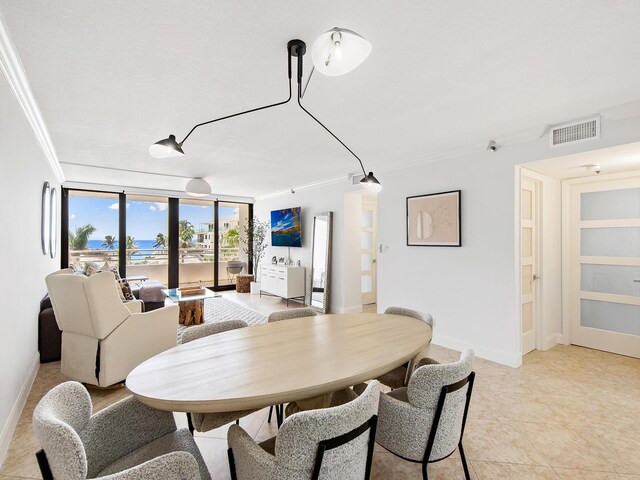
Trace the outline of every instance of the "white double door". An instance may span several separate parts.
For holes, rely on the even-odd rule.
[[[629,178],[570,185],[570,198],[571,308],[570,340],[572,344],[640,358],[640,176]]]

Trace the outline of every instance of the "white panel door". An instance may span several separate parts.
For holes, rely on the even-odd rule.
[[[521,231],[521,344],[523,356],[536,348],[536,316],[537,312],[536,303],[537,257],[537,218],[538,192],[537,183],[531,180],[523,178],[521,182],[520,223]]]
[[[377,251],[376,247],[377,241],[377,208],[376,201],[363,196],[362,202],[361,239],[361,282],[362,304],[365,305],[376,303],[377,299]]]
[[[574,185],[571,189],[571,305],[570,339],[572,344],[640,358],[640,177],[621,180],[605,180],[600,182]]]

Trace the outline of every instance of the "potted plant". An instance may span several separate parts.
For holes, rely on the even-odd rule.
[[[259,294],[260,290],[259,269],[260,262],[264,255],[268,245],[267,240],[270,230],[270,223],[265,221],[260,221],[256,216],[251,219],[247,219],[244,226],[244,235],[243,250],[252,266],[254,274],[255,281],[251,283],[251,294]]]

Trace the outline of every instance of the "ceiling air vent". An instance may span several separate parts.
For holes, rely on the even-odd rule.
[[[350,184],[353,186],[360,186],[360,184],[359,182],[366,176],[363,174],[352,174],[350,177]]]
[[[550,132],[550,146],[555,147],[588,141],[600,138],[600,117],[598,116],[589,119],[567,123],[551,127]]]

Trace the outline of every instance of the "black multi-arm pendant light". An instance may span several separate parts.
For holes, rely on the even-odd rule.
[[[291,100],[292,96],[291,80],[292,76],[292,57],[297,57],[297,102],[301,109],[319,124],[357,159],[364,175],[360,183],[368,189],[374,192],[378,192],[383,188],[372,172],[366,173],[361,159],[327,127],[303,106],[301,102],[303,95],[302,81],[303,77],[303,57],[306,52],[306,44],[301,40],[296,39],[287,42],[288,60],[289,96],[283,101],[218,118],[195,125],[179,143],[174,134],[150,146],[149,153],[156,158],[165,158],[184,155],[183,145],[196,128],[213,123],[242,115],[286,104]],[[349,72],[365,61],[371,50],[371,44],[365,39],[351,30],[336,27],[322,34],[314,43],[312,50],[312,59],[315,67],[319,72],[329,76],[338,76]],[[202,179],[198,178],[190,181],[187,185],[186,192],[199,197],[211,193],[210,185]]]

